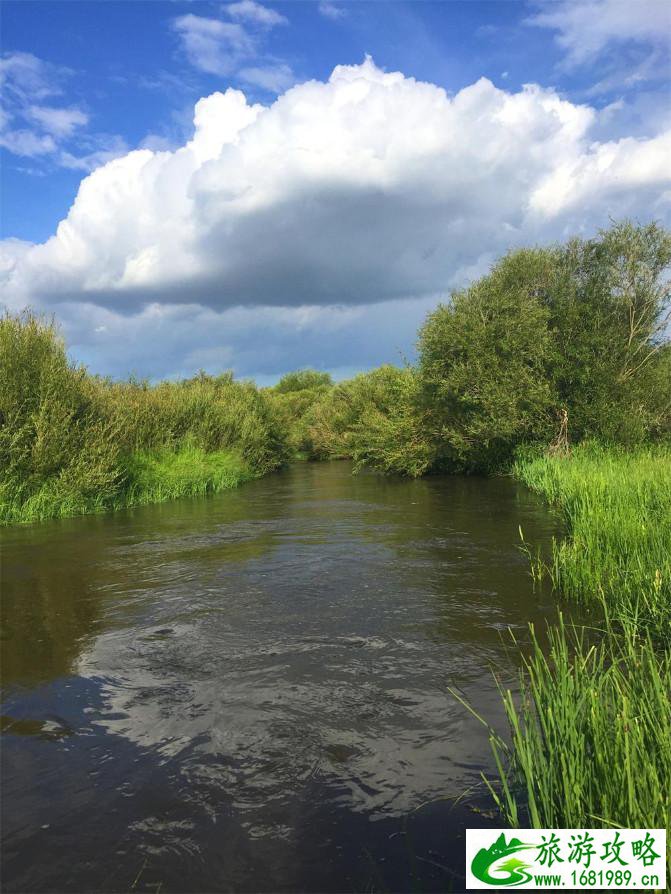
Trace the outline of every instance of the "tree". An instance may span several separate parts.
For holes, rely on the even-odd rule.
[[[311,369],[302,369],[285,374],[276,385],[274,390],[279,393],[287,393],[327,386],[331,386],[333,382],[329,373],[319,371]]]
[[[550,312],[546,299],[556,266],[556,250],[534,249],[513,252],[497,263],[490,273],[465,290],[453,294],[451,302],[431,313],[420,332],[419,345],[422,400],[440,445],[437,455],[438,466],[491,470],[506,463],[519,443],[530,440],[547,439],[552,431],[557,400],[549,370],[552,360],[553,345],[548,324]]]

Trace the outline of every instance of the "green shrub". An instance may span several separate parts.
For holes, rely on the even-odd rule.
[[[178,383],[114,382],[89,375],[85,369],[69,362],[62,342],[53,323],[26,312],[17,316],[6,315],[0,319],[0,522],[8,523],[75,514],[220,489],[238,481],[273,470],[285,460],[287,452],[283,430],[267,397],[251,383],[233,381],[231,374],[214,377],[203,375]]]
[[[274,387],[274,391],[281,394],[323,388],[327,388],[333,385],[333,380],[329,373],[318,371],[311,369],[304,369],[296,371],[290,372],[283,376],[278,383]]]
[[[441,306],[429,316],[420,333],[420,373],[423,405],[439,440],[436,462],[442,468],[490,471],[505,467],[520,443],[537,440],[546,441],[552,436],[557,399],[548,373],[553,347],[549,324],[549,309],[541,298],[553,276],[557,252],[550,250],[525,250],[512,253],[497,264],[491,272],[466,290],[453,295],[450,304]]]

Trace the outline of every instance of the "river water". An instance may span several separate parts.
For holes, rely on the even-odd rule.
[[[411,481],[352,474],[348,463],[302,464],[210,499],[187,500],[104,515],[9,528],[1,532],[3,718],[2,773],[3,890],[73,892],[463,891],[464,829],[493,823],[482,810],[490,805],[477,780],[493,768],[486,730],[448,693],[454,686],[502,732],[505,728],[492,671],[505,683],[514,682],[520,658],[509,647],[508,626],[524,638],[527,623],[552,618],[557,608],[549,593],[534,591],[519,547],[519,524],[528,540],[547,545],[558,523],[535,496],[511,480],[456,477]]]

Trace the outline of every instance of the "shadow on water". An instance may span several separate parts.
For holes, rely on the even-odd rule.
[[[404,481],[364,474],[352,477],[348,463],[306,464],[219,496],[2,531],[3,817],[4,886],[7,891],[463,891],[463,829],[487,824],[482,793],[453,804],[492,764],[486,732],[447,692],[455,686],[487,717],[504,726],[491,666],[505,682],[515,681],[517,659],[500,636],[510,626],[523,637],[528,620],[541,623],[557,609],[548,593],[534,590],[519,548],[519,524],[530,541],[547,545],[558,524],[534,496],[509,479],[441,478]]]

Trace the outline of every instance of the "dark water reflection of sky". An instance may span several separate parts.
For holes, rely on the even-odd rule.
[[[506,648],[508,626],[524,637],[527,621],[553,617],[557,606],[547,593],[534,592],[519,545],[519,524],[528,540],[547,545],[558,522],[527,490],[507,479],[439,478],[403,482],[367,474],[352,477],[347,463],[302,464],[228,494],[99,516],[7,529],[2,532],[3,816],[4,890],[88,892],[418,891],[463,890],[463,828],[487,822],[468,805],[488,803],[482,794],[451,803],[493,768],[486,732],[448,693],[455,686],[496,726],[505,729],[491,668],[505,681],[514,681],[518,658]]]

